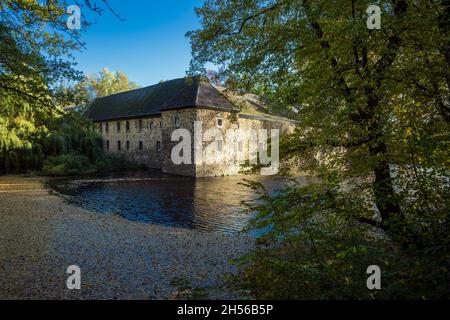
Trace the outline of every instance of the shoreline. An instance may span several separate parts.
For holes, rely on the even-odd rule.
[[[225,288],[219,288],[224,284],[222,275],[236,270],[229,261],[249,251],[254,246],[254,239],[249,237],[147,224],[127,220],[117,216],[94,213],[68,204],[61,198],[55,195],[45,185],[49,178],[18,176],[0,176],[0,299],[167,299],[186,298],[186,292],[180,292],[175,283],[184,283],[204,291],[210,299],[235,299],[234,294]],[[78,265],[81,269],[81,290],[68,290],[65,285],[69,275],[65,272],[69,265]]]

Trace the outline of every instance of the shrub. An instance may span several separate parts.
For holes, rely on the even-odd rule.
[[[92,165],[91,165],[89,160],[85,155],[73,154],[65,154],[57,156],[49,157],[44,163],[42,171],[42,174],[52,176],[62,176],[79,174],[93,169]]]

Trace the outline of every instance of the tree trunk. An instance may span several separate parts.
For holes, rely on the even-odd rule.
[[[366,88],[366,94],[368,98],[367,109],[361,112],[362,120],[371,124],[369,127],[369,153],[376,162],[373,168],[374,176],[373,190],[375,198],[375,203],[382,219],[381,228],[397,243],[406,248],[410,247],[411,245],[420,246],[420,239],[411,228],[406,218],[401,209],[394,189],[393,182],[390,171],[390,167],[388,159],[384,158],[388,152],[386,144],[383,140],[383,136],[380,121],[381,116],[377,111],[379,104],[379,100],[371,88]]]

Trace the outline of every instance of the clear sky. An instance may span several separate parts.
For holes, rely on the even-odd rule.
[[[76,60],[78,64],[77,68],[87,74],[98,72],[104,67],[112,71],[124,71],[131,80],[142,86],[150,85],[163,80],[167,80],[184,76],[189,64],[191,53],[189,39],[185,37],[185,32],[199,28],[199,22],[193,9],[202,5],[202,0],[109,0],[110,5],[127,21],[122,22],[106,11],[100,16],[88,14],[88,20],[94,18],[98,21],[82,34],[82,39],[86,44],[86,49],[75,53]]]

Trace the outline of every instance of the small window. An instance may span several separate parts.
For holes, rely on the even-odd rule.
[[[218,140],[217,143],[217,151],[221,152],[222,150],[223,144],[222,140]]]
[[[143,149],[143,142],[141,141],[139,141],[139,150],[142,151]]]
[[[158,140],[156,145],[157,149],[157,152],[161,152],[161,142],[159,141]]]
[[[144,123],[143,125],[143,120],[139,120],[139,130],[142,131],[143,129]]]
[[[159,124],[160,128],[162,128],[162,123],[161,120]]]
[[[129,121],[126,121],[126,132],[130,132],[130,125]]]
[[[117,141],[117,147],[118,151],[121,151],[121,141]]]
[[[149,128],[152,129],[154,128],[154,124],[152,120],[149,125]]]
[[[238,152],[243,152],[243,143],[244,142],[240,141],[238,143]]]
[[[126,141],[126,149],[129,150],[130,148],[130,141]]]
[[[109,131],[109,123],[107,123],[109,122],[105,123],[105,130],[107,134]]]
[[[175,127],[179,127],[180,125],[180,119],[178,115],[177,114],[174,118],[174,125]]]
[[[99,127],[100,133],[104,132],[103,131],[103,124],[101,123],[100,122]]]
[[[120,132],[121,130],[121,123],[119,122],[117,122],[117,132]]]
[[[223,119],[219,118],[217,120],[217,127],[222,128],[223,126]]]
[[[106,149],[109,150],[109,140],[107,140],[106,143]]]

